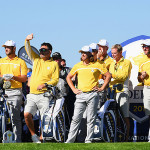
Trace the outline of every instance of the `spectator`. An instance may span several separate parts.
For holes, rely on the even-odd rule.
[[[28,68],[27,73],[32,72],[32,69],[30,68]]]
[[[39,138],[35,133],[34,124],[32,117],[39,109],[41,117],[46,110],[49,109],[49,99],[48,97],[44,97],[44,93],[48,90],[45,88],[49,85],[47,84],[54,85],[54,87],[57,83],[59,79],[59,69],[58,65],[55,61],[54,62],[50,56],[52,51],[52,47],[51,44],[47,43],[42,43],[41,45],[40,52],[40,56],[35,53],[32,49],[29,41],[33,39],[33,34],[31,34],[27,36],[25,40],[25,50],[26,50],[28,55],[33,63],[33,68],[30,85],[30,94],[27,95],[27,104],[25,105],[25,109],[24,113],[25,121],[28,127],[32,137],[32,141],[36,143],[41,143],[42,138],[42,134],[40,137],[40,141]]]
[[[60,70],[59,74],[59,78],[61,79],[63,79],[58,81],[61,82],[62,82],[61,84],[63,87],[64,96],[65,100],[65,109],[68,109],[65,111],[68,111],[68,113],[65,113],[66,123],[67,129],[69,129],[70,125],[70,120],[72,119],[74,107],[75,98],[75,94],[72,91],[68,85],[67,80],[66,82],[66,78],[71,69],[72,68],[62,66],[60,62],[61,62],[62,59],[60,58],[62,58],[60,53],[58,52],[56,52],[52,54],[52,58],[57,62],[58,62],[59,66],[59,70]],[[62,81],[62,80],[65,81],[63,82]]]
[[[65,59],[61,59],[61,66],[66,67],[66,60]]]
[[[22,82],[26,82],[27,78],[27,67],[25,61],[17,57],[15,53],[16,49],[16,44],[14,41],[10,40],[7,40],[4,45],[1,46],[5,48],[5,52],[7,56],[7,57],[0,59],[0,74],[1,78],[3,76],[6,82],[6,80],[9,80],[11,82],[11,86],[10,89],[6,89],[5,92],[8,96],[7,100],[10,105],[10,107],[12,122],[13,131],[16,135],[16,142],[21,142],[21,135],[22,131],[21,124],[20,112],[22,101]]]
[[[68,90],[69,87],[66,81],[66,78],[71,69],[72,68],[62,66],[61,63],[62,58],[60,53],[58,52],[56,52],[52,54],[52,56],[53,60],[57,62],[59,66],[59,78],[64,80],[64,86],[63,84],[64,88],[64,93],[65,91],[64,95],[66,96],[68,93],[69,88]]]
[[[30,82],[32,73],[32,69],[30,68],[28,68],[27,75],[27,79],[28,77],[27,82],[27,86],[30,87]]]

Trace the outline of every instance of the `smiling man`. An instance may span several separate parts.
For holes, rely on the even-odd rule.
[[[111,50],[112,56],[114,60],[110,65],[109,70],[109,71],[112,75],[112,78],[110,83],[110,87],[117,84],[122,84],[123,86],[123,87],[122,91],[116,91],[116,100],[120,107],[122,111],[124,118],[125,121],[127,126],[127,135],[126,142],[128,139],[130,126],[129,121],[129,89],[129,80],[132,67],[130,60],[124,59],[124,57],[122,55],[122,50],[123,50],[121,45],[119,44],[115,44],[117,45],[112,46]]]
[[[57,83],[59,79],[59,67],[57,63],[58,62],[53,61],[53,60],[50,56],[52,51],[52,47],[51,44],[47,43],[42,43],[39,52],[40,52],[40,56],[35,53],[32,49],[29,41],[33,39],[33,34],[31,34],[27,36],[25,40],[25,49],[28,55],[33,63],[33,69],[31,77],[30,86],[30,94],[27,95],[27,104],[25,105],[25,109],[24,113],[25,121],[27,125],[32,136],[32,141],[36,143],[41,143],[38,136],[35,133],[34,127],[34,123],[32,118],[38,110],[40,111],[40,115],[42,116],[45,111],[45,110],[49,108],[49,99],[48,97],[44,97],[44,93],[45,93],[47,89],[46,88],[48,84],[53,85],[55,86]]]

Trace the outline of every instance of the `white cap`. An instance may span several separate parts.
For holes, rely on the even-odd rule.
[[[145,39],[141,45],[143,45],[150,46],[150,39],[146,39],[146,41]]]
[[[98,45],[96,43],[92,43],[88,46],[90,47],[90,51],[91,53],[93,49],[96,50],[98,50]]]
[[[79,50],[79,54],[81,52],[90,52],[90,47],[88,46],[83,46],[81,50]]]
[[[106,46],[109,47],[109,43],[106,41],[108,40],[102,39],[98,42],[98,45],[102,46]]]
[[[8,42],[7,40],[3,46],[2,44],[2,47],[11,46],[12,46],[16,47],[16,43],[14,41],[10,40],[8,40]]]

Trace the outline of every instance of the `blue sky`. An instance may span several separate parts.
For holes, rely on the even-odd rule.
[[[14,40],[17,44],[17,50],[23,46],[25,38],[28,34],[33,33],[35,38],[31,41],[31,45],[32,45],[38,49],[40,48],[40,44],[44,42],[48,42],[52,44],[53,48],[53,53],[57,51],[61,53],[63,58],[65,58],[68,66],[73,67],[73,65],[80,61],[80,55],[78,52],[83,46],[88,45],[94,42],[98,43],[97,42],[101,39],[107,39],[109,43],[111,49],[111,46],[117,43],[121,43],[131,38],[141,35],[145,35],[150,36],[150,21],[149,17],[150,13],[150,0],[54,0],[12,0],[0,0],[0,45],[3,45],[5,41],[10,40]],[[0,47],[0,55],[5,58],[4,48]]]

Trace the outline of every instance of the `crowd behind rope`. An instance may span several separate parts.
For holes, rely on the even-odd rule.
[[[40,143],[43,139],[42,134],[38,136],[35,130],[33,116],[39,111],[41,118],[49,106],[49,98],[44,96],[44,94],[47,90],[48,85],[56,86],[61,78],[63,80],[64,88],[65,106],[68,110],[69,118],[72,122],[67,124],[69,132],[68,137],[65,143],[71,143],[75,142],[80,124],[83,114],[86,109],[87,123],[87,134],[85,139],[85,143],[92,143],[95,122],[96,120],[97,106],[101,106],[101,100],[98,93],[101,93],[101,97],[105,97],[107,87],[113,88],[112,87],[117,84],[122,84],[123,88],[121,91],[116,91],[116,100],[120,107],[127,126],[127,134],[126,141],[128,141],[130,127],[129,116],[129,80],[132,67],[130,60],[125,59],[122,55],[123,47],[119,44],[113,45],[111,49],[112,58],[108,56],[107,52],[109,48],[109,43],[105,39],[101,39],[98,43],[92,43],[87,46],[83,46],[79,51],[81,54],[81,61],[73,66],[73,68],[66,67],[66,60],[62,58],[59,52],[52,53],[52,44],[43,42],[39,50],[40,56],[35,53],[31,48],[30,43],[33,39],[33,34],[28,34],[25,40],[25,49],[33,64],[33,68],[27,68],[25,61],[16,56],[16,43],[11,40],[6,41],[2,46],[5,49],[6,57],[0,59],[0,77],[4,77],[5,81],[9,80],[11,83],[11,88],[4,91],[8,96],[7,101],[12,104],[10,109],[12,116],[12,127],[16,137],[16,142],[22,142],[22,130],[20,113],[23,95],[25,95],[26,99],[24,103],[24,116],[25,122],[30,132],[32,141],[35,143]],[[144,85],[143,95],[144,93],[144,106],[146,115],[150,117],[150,98],[149,94],[150,84],[150,62],[150,40],[146,40],[141,44],[144,54],[140,65],[139,66],[138,81]],[[98,84],[102,80],[102,87]]]

